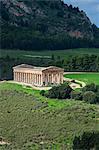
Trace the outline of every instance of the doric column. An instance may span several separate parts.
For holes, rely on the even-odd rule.
[[[31,82],[33,85],[35,82],[35,74],[33,72]]]
[[[36,75],[36,85],[37,83],[37,73]]]
[[[25,81],[25,72],[24,74],[24,83]]]
[[[35,73],[34,76],[34,83],[35,85],[36,78]]]
[[[18,73],[19,75],[19,80],[18,80],[20,83],[20,72]]]
[[[29,81],[31,85],[31,72],[30,74],[30,81]]]
[[[40,77],[40,86],[42,83],[41,74]]]
[[[18,73],[18,82],[19,80],[19,71]]]
[[[57,73],[57,82],[59,85],[59,73]]]
[[[28,83],[30,83],[30,72],[28,75],[29,79],[28,77]]]
[[[40,73],[39,75],[39,86],[40,84]]]
[[[39,85],[41,85],[41,75],[39,75]]]
[[[22,82],[24,82],[24,73],[22,71]]]
[[[25,78],[27,84],[28,82],[28,73],[26,73],[26,77]]]
[[[21,83],[22,81],[22,71],[21,73]]]
[[[23,83],[24,81],[24,72],[23,74]]]
[[[39,81],[38,75],[37,73],[37,85],[38,83],[38,79]]]
[[[27,72],[27,82],[28,84],[29,77]]]
[[[39,86],[41,84],[40,73],[39,75]]]
[[[25,82],[28,83],[28,73],[25,73]]]
[[[13,80],[15,80],[15,72],[13,72],[14,77]]]
[[[48,83],[50,83],[50,75],[49,77],[50,74],[48,72]]]
[[[18,81],[18,72],[16,72],[16,81]]]
[[[26,83],[28,83],[28,73],[26,73]]]
[[[39,86],[39,73],[37,76],[37,83]]]
[[[37,75],[35,73],[35,85],[37,82]]]
[[[19,73],[19,83],[20,81],[20,71]]]
[[[31,72],[29,75],[29,83],[31,83]]]
[[[51,75],[51,80],[53,84],[53,72]]]
[[[36,85],[37,78],[36,73],[35,76],[35,83]]]
[[[41,83],[41,87],[43,85],[43,81],[42,74],[40,76]]]
[[[15,71],[15,82],[17,79],[17,73]]]
[[[29,74],[29,85],[30,83],[30,72]]]
[[[21,73],[21,83],[22,81],[22,71]]]
[[[39,77],[39,73],[38,76],[38,86],[39,84],[39,80],[40,82]]]
[[[31,73],[31,84],[33,82],[34,84],[34,76],[32,75],[35,75]]]
[[[24,73],[24,81],[26,84],[26,73]]]
[[[17,82],[18,80],[18,71],[17,73]]]
[[[39,84],[39,73],[38,75],[38,86]]]
[[[26,73],[24,73],[24,82],[26,82]]]
[[[19,83],[21,79],[21,73],[19,71]]]
[[[27,80],[27,73],[24,73],[24,81],[26,84]]]
[[[62,83],[61,72],[60,74],[60,83]]]
[[[24,82],[24,73],[22,71],[22,82]]]
[[[14,72],[14,81],[16,81],[16,72]]]
[[[38,83],[38,73],[37,75],[37,85]]]
[[[20,73],[20,83],[21,81],[21,71]]]

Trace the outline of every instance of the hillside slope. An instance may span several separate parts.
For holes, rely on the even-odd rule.
[[[1,6],[1,11],[0,9],[1,17],[0,21],[2,25],[2,33],[1,35],[2,39],[2,43],[1,47],[3,48],[7,48],[34,49],[41,49],[45,48],[50,49],[55,49],[76,47],[79,42],[77,39],[84,40],[86,46],[88,42],[88,41],[92,41],[94,38],[94,34],[92,25],[89,19],[84,12],[79,10],[79,8],[72,7],[72,5],[69,6],[65,4],[60,0],[47,0],[49,1],[44,0],[40,1],[30,0],[0,0]],[[83,44],[81,42],[80,48]],[[16,35],[16,40],[14,39],[15,37]]]
[[[97,105],[93,105],[85,103],[81,101],[67,100],[47,99],[43,97],[39,94],[39,91],[36,91],[32,89],[26,88],[22,88],[22,86],[14,84],[6,83],[1,83],[0,86],[0,122],[0,141],[2,140],[7,143],[10,143],[10,145],[6,145],[0,146],[0,150],[11,150],[9,149],[17,150],[21,149],[22,150],[32,150],[48,149],[57,150],[66,149],[71,150],[72,148],[73,138],[78,135],[82,135],[84,133],[82,132],[91,131],[99,131],[99,126],[98,121],[99,111],[98,113],[99,106]]]

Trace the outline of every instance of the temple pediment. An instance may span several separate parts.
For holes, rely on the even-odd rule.
[[[45,71],[62,71],[63,73],[64,69],[54,66],[48,66],[50,67],[46,67],[46,68],[42,70]]]

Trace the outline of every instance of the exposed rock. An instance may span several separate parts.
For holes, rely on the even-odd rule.
[[[93,34],[92,25],[89,19],[83,11],[79,11],[79,9],[77,8],[72,8],[72,6],[69,6],[65,4],[60,0],[47,0],[49,1],[44,0],[40,1],[32,0],[0,0],[1,4],[1,13],[2,21],[0,18],[0,22],[4,23],[6,22],[10,25],[14,24],[13,25],[21,27],[21,26],[25,26],[29,28],[31,26],[36,30],[42,30],[46,29],[46,34],[55,34],[64,33],[68,34],[73,37],[93,39]]]

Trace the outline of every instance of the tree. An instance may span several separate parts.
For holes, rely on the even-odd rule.
[[[51,87],[53,88],[51,89],[50,89],[46,95],[46,96],[50,98],[54,98],[63,99],[70,98],[70,94],[72,90],[72,88],[66,83],[63,84],[58,86]]]
[[[55,58],[54,54],[52,54],[51,58],[54,62]]]

